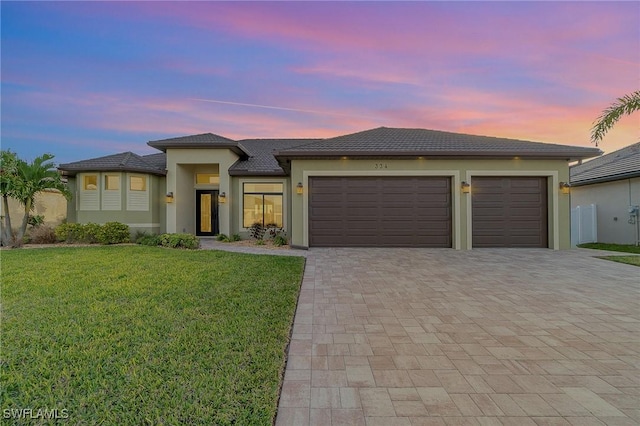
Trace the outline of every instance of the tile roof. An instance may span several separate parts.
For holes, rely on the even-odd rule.
[[[572,166],[570,169],[570,181],[571,185],[577,186],[629,178],[640,176],[640,142],[634,144],[579,165]]]
[[[148,141],[148,145],[164,152],[169,148],[226,148],[231,150],[240,156],[244,156],[247,154],[238,146],[238,142],[216,134],[210,133],[179,137],[153,141]]]
[[[229,168],[229,175],[250,175],[254,176],[263,175],[274,175],[283,176],[287,174],[280,166],[274,155],[275,151],[299,146],[314,142],[320,141],[322,139],[246,139],[238,141],[240,146],[249,156],[239,160]]]
[[[68,175],[74,175],[79,172],[88,171],[120,171],[146,173],[158,175],[166,175],[165,165],[166,161],[159,160],[158,153],[143,157],[131,152],[124,152],[122,153],[64,164],[60,164],[58,169],[64,171]]]
[[[423,129],[411,129],[382,127],[352,134],[321,140],[298,147],[280,150],[275,153],[276,157],[289,158],[348,156],[414,156],[418,155],[444,157],[512,157],[517,156],[531,158],[555,158],[578,159],[594,157],[602,152],[596,148],[587,148],[494,137],[471,135]]]

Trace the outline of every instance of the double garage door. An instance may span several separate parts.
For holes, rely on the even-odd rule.
[[[450,177],[412,176],[405,177],[309,177],[309,246],[316,247],[452,247],[452,192]],[[478,247],[501,246],[546,247],[546,178],[486,178],[473,178],[473,246]],[[534,216],[530,207],[532,198],[538,203],[533,210],[537,212]],[[535,185],[540,192],[532,197],[531,192]],[[521,195],[523,185],[528,189]],[[523,221],[516,217],[523,213]],[[539,220],[532,219],[536,214]]]

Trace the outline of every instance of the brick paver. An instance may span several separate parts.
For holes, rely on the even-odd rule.
[[[625,425],[640,424],[640,268],[593,258],[596,252],[584,250],[487,249],[468,251],[424,249],[343,249],[312,249],[307,253],[307,263],[293,330],[276,425],[526,425]]]

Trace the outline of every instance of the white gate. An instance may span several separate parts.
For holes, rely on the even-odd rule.
[[[571,238],[572,246],[579,244],[593,242],[597,242],[597,210],[595,204],[589,204],[591,205],[579,206],[571,210]]]

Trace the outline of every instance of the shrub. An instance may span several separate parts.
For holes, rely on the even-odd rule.
[[[101,225],[94,223],[86,223],[88,224],[81,225],[80,232],[78,240],[80,242],[92,244],[100,242]]]
[[[176,248],[195,249],[199,248],[200,241],[197,237],[191,234],[174,233],[172,234],[163,234],[159,237],[160,239],[160,243],[163,247]]]
[[[257,239],[256,241],[255,239],[255,244],[258,245],[265,245],[265,241],[262,239]]]
[[[240,234],[234,234],[230,237],[230,241],[234,242],[239,241],[241,241],[242,238],[241,238]]]
[[[278,246],[287,245],[288,241],[284,228],[275,226],[270,226],[266,231],[265,236],[273,241],[273,246]]]
[[[249,234],[251,238],[257,240],[261,240],[264,238],[265,230],[264,226],[260,223],[256,221],[249,229]]]
[[[282,235],[277,235],[277,236],[273,238],[273,245],[278,247],[280,246],[287,245],[288,241],[286,237]]]
[[[62,223],[55,228],[55,233],[57,240],[69,243],[90,243],[113,244],[130,242],[130,233],[128,225],[117,222],[109,222],[103,225],[92,223],[83,224],[73,223]]]
[[[159,235],[143,234],[136,239],[136,243],[141,245],[152,246],[159,246],[161,242],[161,239]]]
[[[83,237],[83,225],[76,223],[62,223],[56,227],[54,231],[57,239],[59,241],[70,243],[77,242],[81,241]]]
[[[42,215],[29,215],[28,218],[28,225],[33,226],[31,227],[36,227],[40,226],[44,224],[44,216]]]
[[[54,229],[49,226],[39,226],[31,229],[28,234],[28,242],[32,244],[52,244],[57,242],[57,237]]]
[[[99,228],[98,232],[97,237],[98,242],[102,244],[110,244],[127,243],[131,241],[131,237],[129,227],[128,225],[117,222],[107,222]]]
[[[228,242],[230,241],[229,237],[225,234],[221,234],[223,233],[216,235],[216,240],[222,242]]]

